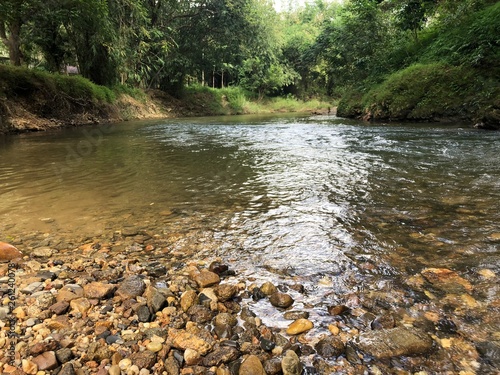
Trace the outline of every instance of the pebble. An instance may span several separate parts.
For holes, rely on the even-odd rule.
[[[2,242],[0,242],[0,261],[8,261],[16,259],[22,258],[23,255],[21,251],[20,251],[14,246],[8,243]]]
[[[283,358],[281,363],[282,367],[283,375],[301,375],[302,373],[303,367],[297,354],[292,350],[287,350],[284,357]]]
[[[258,357],[255,355],[250,355],[244,359],[239,369],[238,375],[265,375],[265,372],[262,364]]]
[[[281,308],[287,308],[291,306],[294,302],[293,298],[288,294],[277,292],[272,294],[269,298],[270,301],[273,306]]]
[[[163,347],[162,343],[158,342],[156,342],[152,341],[146,345],[146,349],[151,351],[155,353],[161,351]]]
[[[111,375],[121,375],[121,367],[115,364],[108,369],[108,374]]]
[[[130,358],[125,358],[121,360],[120,361],[118,365],[119,367],[122,371],[127,371],[130,367],[132,364],[132,360],[131,362]]]
[[[313,322],[307,319],[300,318],[302,319],[297,319],[297,320],[290,324],[286,331],[287,334],[292,335],[296,335],[307,331],[313,328]]]

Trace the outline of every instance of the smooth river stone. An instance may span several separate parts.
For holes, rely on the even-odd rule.
[[[289,295],[284,293],[276,292],[271,295],[269,299],[272,305],[276,307],[283,308],[287,308],[291,306],[294,302],[293,298]]]
[[[265,372],[262,364],[258,357],[255,355],[249,355],[242,363],[239,370],[238,375],[265,375]]]
[[[307,319],[301,318],[302,319],[298,319],[289,325],[288,329],[286,331],[287,334],[292,335],[296,335],[307,331],[313,328],[314,325],[311,321]]]
[[[451,270],[443,268],[427,268],[420,272],[424,278],[436,288],[449,293],[460,293],[465,291],[470,293],[472,290],[472,286],[470,282],[460,276],[455,272]]]
[[[14,246],[4,242],[0,242],[0,261],[9,261],[15,259],[22,258],[23,254],[15,247]]]

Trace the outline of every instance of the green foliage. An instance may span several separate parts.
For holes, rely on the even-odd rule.
[[[488,112],[500,107],[500,87],[497,79],[485,78],[478,74],[476,69],[464,66],[453,66],[442,63],[435,63],[431,64],[416,64],[390,75],[382,84],[374,86],[367,94],[354,93],[349,97],[343,98],[338,109],[340,115],[359,115],[366,112],[372,119],[431,121],[442,118],[467,118],[471,120],[486,116]]]
[[[107,87],[96,85],[84,77],[78,76],[68,76],[57,74],[51,74],[46,72],[5,65],[0,65],[0,95],[8,97],[29,97],[41,92],[43,96],[53,99],[61,95],[66,99],[79,103],[86,102],[106,102],[111,103],[115,101],[116,97],[115,93]]]

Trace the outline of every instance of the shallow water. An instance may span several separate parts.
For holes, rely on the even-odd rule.
[[[188,240],[178,243],[178,249],[196,245],[209,255],[224,257],[242,275],[260,281],[268,279],[286,279],[306,286],[307,296],[297,307],[322,306],[339,301],[339,297],[368,290],[388,291],[426,267],[446,267],[466,277],[483,268],[499,273],[500,193],[500,132],[486,132],[455,126],[425,125],[368,125],[331,116],[289,116],[259,117],[251,116],[135,122],[34,134],[0,137],[0,232],[3,240],[21,241],[27,233],[44,233],[77,238],[97,236],[129,226],[150,227],[153,232],[190,233]],[[491,285],[483,284],[482,299],[498,300],[498,288],[493,280]],[[279,318],[257,302],[254,306],[279,323]]]

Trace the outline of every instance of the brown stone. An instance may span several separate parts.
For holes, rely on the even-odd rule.
[[[219,283],[220,281],[220,276],[215,273],[204,269],[197,273],[193,276],[194,281],[197,283],[200,288],[203,288],[211,286]]]
[[[313,324],[310,320],[302,318],[300,318],[290,324],[286,331],[286,333],[290,335],[294,335],[302,333],[307,331],[313,328]]]
[[[455,293],[472,292],[472,286],[470,282],[460,276],[455,272],[451,270],[443,268],[426,268],[421,273],[424,278],[436,288],[449,293]]]
[[[155,365],[156,361],[156,354],[148,350],[144,350],[144,351],[136,353],[130,354],[129,358],[132,362],[132,364],[138,366],[139,368],[143,368],[150,369]]]
[[[214,291],[219,300],[223,302],[231,299],[237,294],[238,290],[236,286],[235,285],[227,284],[220,284],[214,288]]]
[[[202,355],[206,355],[212,348],[212,344],[207,341],[203,338],[187,331],[178,329],[170,328],[168,332],[168,338],[170,345],[178,349],[186,350],[188,348],[192,349],[198,352]]]
[[[74,284],[68,284],[63,287],[58,293],[55,299],[59,302],[63,301],[70,302],[71,300],[83,297],[84,292],[82,287],[78,285]]]
[[[14,246],[4,242],[0,242],[0,261],[8,261],[20,258],[22,258],[23,254],[15,247]]]
[[[108,284],[97,282],[92,282],[87,284],[83,287],[84,291],[84,296],[91,299],[106,299],[112,297],[113,294],[116,288],[116,286],[112,284]]]
[[[239,370],[238,375],[265,375],[265,372],[262,364],[258,357],[254,355],[249,355],[249,356],[245,358],[241,365]]]
[[[55,341],[42,341],[44,342],[39,342],[33,345],[29,348],[29,351],[31,355],[35,355],[43,353],[49,351],[53,351],[57,349],[58,345],[59,344]]]
[[[289,295],[284,293],[276,292],[271,295],[269,299],[272,305],[276,307],[285,308],[287,308],[291,306],[294,302],[293,298]]]
[[[86,298],[77,298],[79,299],[75,299],[71,300],[70,304],[71,310],[79,312],[83,314],[86,314],[91,307],[91,305],[88,299]]]
[[[32,359],[32,362],[35,363],[40,371],[48,370],[52,370],[58,367],[58,363],[54,351],[49,351],[44,353],[43,353]]]

